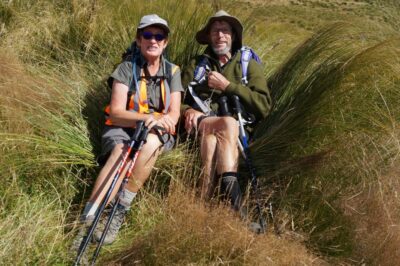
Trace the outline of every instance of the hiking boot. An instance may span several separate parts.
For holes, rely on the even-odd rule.
[[[263,230],[262,229],[261,225],[259,223],[255,222],[252,222],[248,224],[248,230],[252,232],[253,233],[257,234],[261,234]]]
[[[239,209],[238,213],[241,220],[247,222],[248,220],[248,210],[247,206],[243,206]]]
[[[115,214],[111,222],[103,243],[104,245],[108,245],[114,242],[121,227],[125,219],[125,218],[127,211],[124,206],[118,204]],[[105,215],[101,218],[94,232],[94,238],[98,243],[100,240],[103,232],[107,222],[110,214],[112,210],[112,207],[105,211]]]
[[[77,234],[72,242],[71,246],[69,250],[70,257],[75,260],[83,245],[84,240],[87,235],[89,227],[91,226],[93,219],[89,219],[81,223],[80,228]],[[80,261],[80,265],[89,265],[89,263],[87,253],[87,252],[89,248],[88,246],[85,251],[82,255]],[[90,243],[92,241],[89,241],[89,245]]]
[[[263,230],[261,224],[257,222],[250,222],[250,219],[248,214],[248,210],[246,206],[242,206],[242,207],[239,211],[239,215],[240,219],[246,223],[247,225],[248,230],[253,233],[258,234],[262,233]]]

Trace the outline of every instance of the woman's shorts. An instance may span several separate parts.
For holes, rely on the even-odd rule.
[[[99,164],[104,164],[108,157],[111,152],[117,144],[123,143],[128,145],[134,132],[134,128],[126,128],[111,126],[105,126],[103,132],[101,141],[102,149],[101,153],[98,159]],[[164,134],[160,136],[156,135],[160,138],[161,143],[163,143],[163,151],[167,151],[172,149],[175,143],[175,140],[173,136],[169,134]]]

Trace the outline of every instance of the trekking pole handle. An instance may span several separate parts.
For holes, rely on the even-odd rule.
[[[149,131],[148,127],[144,127],[141,133],[142,133],[140,136],[140,140],[145,142],[149,133],[150,129]]]
[[[158,125],[152,127],[152,129],[158,130],[164,132],[166,132],[165,128],[160,126],[156,126]]]
[[[237,113],[240,114],[242,113],[242,110],[239,98],[237,95],[233,95],[232,97],[233,103]]]
[[[132,137],[133,140],[138,141],[142,132],[142,131],[144,127],[144,121],[140,120],[136,122],[136,125],[135,130]]]
[[[149,130],[145,125],[144,121],[140,120],[136,122],[136,125],[135,130],[132,136],[132,139],[136,141],[143,140],[145,140],[146,139],[149,132]],[[166,131],[164,127],[158,126],[153,126],[152,129],[153,129],[165,132]]]
[[[229,110],[228,102],[228,98],[227,96],[223,96],[218,99],[219,114],[222,116],[230,116],[232,115]]]

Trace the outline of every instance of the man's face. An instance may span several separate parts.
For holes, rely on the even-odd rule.
[[[223,21],[216,21],[211,25],[210,30],[210,36],[211,46],[215,54],[220,55],[225,55],[230,52],[232,47],[232,43],[234,39],[234,36],[232,32],[232,28],[227,22]]]

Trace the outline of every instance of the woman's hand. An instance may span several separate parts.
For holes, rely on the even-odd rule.
[[[185,118],[185,128],[188,134],[189,132],[189,135],[193,128],[197,128],[198,125],[197,124],[198,119],[202,116],[204,116],[204,113],[201,112],[191,108],[190,108],[186,110],[184,114]]]
[[[158,125],[158,120],[154,117],[156,116],[154,116],[150,114],[151,115],[147,115],[145,122],[145,126],[150,130],[151,129],[155,126]]]
[[[170,133],[171,134],[175,134],[175,123],[173,119],[172,119],[170,115],[166,114],[164,115],[160,115],[158,119],[158,125],[164,128],[166,132]]]
[[[164,115],[155,115],[157,116],[150,114],[152,115],[148,115],[148,117],[145,122],[145,126],[151,129],[155,126],[158,126],[163,128],[165,130],[162,130],[171,134],[175,134],[175,123],[171,117],[168,114]]]

